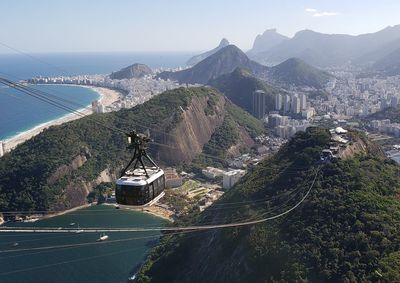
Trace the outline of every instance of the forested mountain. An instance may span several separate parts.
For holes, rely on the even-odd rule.
[[[269,77],[273,78],[276,81],[285,84],[293,85],[298,86],[306,86],[313,87],[319,89],[323,88],[330,79],[331,75],[316,68],[307,64],[303,61],[297,58],[291,58],[271,68],[269,72]]]
[[[146,66],[148,65],[136,63],[111,74],[110,73],[110,78],[113,79],[120,79],[118,80],[125,79],[140,78],[146,76],[146,75],[150,75],[154,74],[150,67]]]
[[[180,71],[174,72],[164,72],[159,75],[159,78],[175,80],[181,83],[195,83],[206,84],[211,80],[225,74],[230,73],[239,67],[249,70],[254,74],[264,73],[266,71],[266,67],[250,60],[239,48],[234,45],[228,45],[217,52],[211,55],[194,66],[194,67]]]
[[[215,79],[210,81],[210,84],[226,95],[232,102],[241,107],[248,112],[252,114],[252,95],[254,91],[259,90],[263,90],[268,96],[267,112],[274,109],[274,96],[279,93],[283,92],[263,81],[258,79],[251,75],[251,73],[244,69],[238,68],[231,73],[223,75]]]
[[[352,143],[358,143],[360,150],[343,160],[322,164],[318,162],[321,150],[329,146],[330,136],[329,131],[319,128],[310,128],[305,132],[300,132],[274,156],[262,162],[219,200],[202,213],[195,212],[175,225],[234,223],[266,218],[286,211],[301,201],[310,189],[310,193],[295,210],[278,219],[254,225],[202,231],[175,235],[165,235],[158,246],[152,252],[138,275],[139,282],[399,282],[400,244],[400,167],[385,157],[379,147],[369,142],[362,134],[350,132]]]
[[[238,68],[246,69],[254,77],[282,84],[294,85],[298,86],[323,87],[323,83],[326,83],[329,78],[328,74],[313,67],[298,59],[290,59],[279,65],[271,68],[264,66],[249,59],[246,54],[234,45],[230,45],[223,48],[216,53],[210,56],[191,68],[175,72],[163,72],[158,76],[163,79],[169,79],[177,81],[181,83],[191,83],[209,84],[214,80],[223,75],[229,74]]]
[[[149,128],[154,141],[163,145],[150,145],[150,154],[162,165],[176,165],[193,160],[210,143],[218,143],[218,147],[213,147],[214,155],[222,155],[233,146],[239,145],[241,149],[252,147],[252,138],[264,132],[262,123],[232,103],[216,90],[209,87],[200,88],[181,88],[165,92],[144,103],[133,108],[105,114],[96,114],[58,126],[53,126],[19,146],[11,152],[4,155],[0,160],[0,211],[39,211],[51,209],[61,210],[83,204],[89,191],[100,182],[113,182],[132,154],[127,151],[126,137],[121,131],[129,132],[135,130],[142,132]],[[222,144],[218,139],[224,139]]]

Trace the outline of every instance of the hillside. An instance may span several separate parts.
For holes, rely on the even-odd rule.
[[[324,87],[329,80],[331,76],[329,74],[309,65],[303,61],[297,58],[290,58],[282,63],[271,68],[268,75],[278,82],[286,84],[294,85],[299,86],[308,86],[313,87],[319,89]]]
[[[176,235],[165,235],[158,246],[152,252],[138,275],[139,282],[399,282],[400,253],[398,249],[400,242],[400,199],[400,167],[385,158],[362,135],[358,137],[366,147],[359,153],[341,161],[321,165],[317,163],[321,149],[328,145],[330,138],[329,131],[310,127],[306,132],[300,132],[276,155],[261,163],[218,201],[202,213],[193,212],[191,216],[176,225],[242,222],[247,219],[258,219],[279,214],[298,203],[309,189],[313,178],[317,178],[310,194],[300,206],[282,218],[250,226],[212,230]]]
[[[0,160],[0,211],[33,210],[38,211],[52,209],[61,210],[83,204],[89,191],[100,182],[113,182],[130,156],[126,149],[126,138],[123,133],[112,131],[110,126],[127,132],[134,129],[143,132],[150,127],[152,138],[157,142],[165,145],[151,145],[150,154],[162,165],[174,165],[192,161],[212,139],[212,137],[217,130],[221,136],[229,135],[227,130],[236,133],[235,139],[225,144],[228,149],[237,143],[250,147],[252,142],[244,143],[263,131],[262,124],[226,99],[223,95],[214,89],[206,87],[200,88],[181,88],[165,92],[144,103],[133,108],[105,114],[96,114],[58,126],[51,127],[18,147],[10,153],[3,156]],[[229,121],[231,128],[227,129],[220,127]],[[94,119],[109,128],[101,127],[91,119]],[[226,148],[222,148],[220,154]]]
[[[385,56],[376,61],[372,67],[372,70],[378,71],[390,76],[400,75],[400,42],[397,49]]]
[[[254,74],[260,74],[265,73],[266,67],[250,60],[240,49],[233,45],[228,45],[212,55],[206,58],[191,68],[175,72],[164,72],[159,75],[159,78],[175,80],[181,83],[195,83],[206,84],[211,80],[225,74],[230,73],[239,67],[249,70]]]
[[[147,65],[143,64],[136,63],[111,74],[110,73],[110,78],[113,79],[120,79],[118,80],[125,79],[140,78],[145,76],[148,75],[152,75],[153,71]]]
[[[250,113],[252,113],[252,93],[256,90],[263,90],[267,94],[269,98],[268,105],[268,111],[273,110],[274,108],[274,98],[275,94],[281,92],[276,88],[270,85],[265,82],[258,79],[253,76],[247,71],[243,69],[238,68],[231,73],[223,75],[209,82],[213,86],[226,95],[231,101],[245,110]]]
[[[187,66],[193,66],[195,65],[206,58],[215,53],[221,49],[229,45],[229,41],[227,39],[223,38],[217,47],[213,49],[198,55],[196,55],[190,58],[186,63]]]

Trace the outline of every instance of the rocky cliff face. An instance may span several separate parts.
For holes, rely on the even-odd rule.
[[[163,147],[158,147],[156,151],[156,158],[159,160],[166,160],[171,164],[176,164],[190,161],[201,152],[203,147],[210,139],[216,128],[222,124],[225,116],[225,109],[224,107],[226,100],[224,96],[220,95],[214,97],[213,102],[214,106],[210,106],[211,102],[210,97],[206,96],[202,97],[194,97],[187,109],[182,111],[180,121],[172,131],[166,137],[166,144],[171,148]]]

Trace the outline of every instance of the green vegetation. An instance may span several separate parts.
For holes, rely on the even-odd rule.
[[[194,214],[184,219],[182,223],[224,223],[242,221],[246,219],[258,219],[285,211],[300,200],[309,187],[318,167],[321,167],[317,180],[308,198],[296,210],[277,220],[251,226],[231,228],[177,235],[164,235],[159,246],[152,251],[138,276],[139,282],[307,282],[400,282],[400,258],[398,249],[400,244],[400,166],[369,149],[349,159],[327,164],[318,164],[320,150],[329,144],[330,136],[326,130],[319,128],[309,128],[305,133],[299,132],[276,156],[264,161],[229,191],[214,205],[200,214]],[[231,206],[226,203],[245,202],[240,205]],[[225,209],[215,209],[225,204]]]
[[[126,138],[124,134],[99,126],[94,120],[106,126],[120,129],[128,132],[134,129],[143,132],[148,128],[169,132],[182,118],[181,111],[187,109],[193,97],[206,97],[212,99],[220,94],[216,90],[206,87],[197,88],[181,88],[165,92],[145,103],[131,109],[124,109],[117,112],[102,114],[96,114],[58,126],[51,127],[28,141],[20,145],[14,150],[0,159],[0,210],[4,211],[11,210],[40,211],[50,209],[62,209],[80,204],[86,199],[86,192],[83,188],[83,184],[93,181],[106,169],[118,175],[123,165],[129,160],[130,156],[126,149]],[[163,142],[161,135],[154,131],[152,138],[156,141]],[[207,108],[211,115],[213,105],[211,101]],[[82,161],[81,166],[74,166],[76,160]],[[169,160],[160,160],[167,164]],[[143,123],[147,126],[142,128]]]
[[[278,65],[271,68],[271,74],[274,79],[283,83],[296,85],[309,86],[319,89],[323,88],[330,79],[331,75],[312,66],[297,58],[291,58]]]
[[[262,90],[268,95],[267,106],[267,111],[274,110],[274,95],[280,92],[279,90],[268,84],[258,79],[251,75],[251,73],[241,68],[237,68],[231,73],[223,75],[211,81],[210,84],[215,87],[227,96],[231,101],[245,110],[250,113],[252,113],[252,95],[255,90]]]
[[[107,182],[103,182],[93,188],[93,190],[88,194],[87,199],[89,203],[92,203],[97,201],[98,204],[104,203],[106,199],[105,196],[110,197],[112,194],[114,190],[114,183]]]

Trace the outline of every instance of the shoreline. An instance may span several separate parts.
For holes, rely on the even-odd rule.
[[[68,114],[50,121],[40,124],[26,131],[19,133],[16,135],[3,141],[4,145],[5,152],[9,152],[13,150],[16,146],[28,140],[42,132],[43,130],[48,128],[52,126],[60,125],[68,122],[82,118],[82,117],[72,113],[68,113]],[[116,101],[119,100],[122,95],[121,93],[115,90],[102,87],[82,85],[71,85],[73,84],[67,86],[84,87],[89,88],[98,93],[100,97],[98,100],[105,106],[109,106]],[[86,116],[92,114],[91,105],[89,105],[76,111],[80,112]]]
[[[149,214],[156,217],[161,218],[168,221],[172,223],[174,222],[173,216],[174,214],[172,211],[161,208],[155,204],[149,207],[143,208],[126,207],[126,206],[121,207],[121,209],[138,212]],[[118,205],[119,204],[113,203],[104,203],[100,205],[114,206],[114,207]]]

